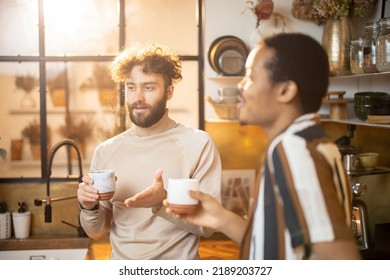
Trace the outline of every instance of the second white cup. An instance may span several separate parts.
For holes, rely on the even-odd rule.
[[[167,196],[167,200],[171,209],[178,214],[189,214],[194,211],[199,201],[189,196],[189,190],[198,191],[199,189],[199,181],[196,179],[174,179],[170,178],[168,181]]]

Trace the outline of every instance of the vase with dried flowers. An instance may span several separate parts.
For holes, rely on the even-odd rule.
[[[351,21],[351,17],[362,17],[368,14],[375,7],[377,0],[294,0],[292,6],[292,13],[294,17],[298,19],[312,21],[320,25],[324,24],[322,43],[328,54],[330,67],[330,76],[350,74],[350,65],[349,61],[350,43],[352,34]]]
[[[24,93],[24,95],[22,98],[20,106],[23,108],[34,108],[36,107],[36,103],[33,96],[32,95],[32,90],[37,86],[38,82],[38,81],[33,75],[20,76],[19,75],[15,77],[15,85],[17,89],[21,89]]]
[[[60,135],[66,138],[74,140],[78,146],[83,157],[87,156],[86,155],[86,142],[93,134],[93,122],[92,118],[83,118],[77,123],[74,116],[70,115],[66,120],[65,124],[59,127],[59,131]],[[76,153],[72,154],[72,158],[77,158]],[[73,149],[72,152],[76,152]]]
[[[37,120],[35,118],[34,120],[27,124],[24,128],[21,133],[23,138],[27,138],[29,142],[33,160],[38,160],[40,159],[41,149],[41,127]],[[47,128],[47,147],[50,148],[51,144],[51,130],[49,126]]]
[[[343,17],[363,17],[373,10],[376,5],[377,0],[294,0],[292,4],[292,9],[291,11],[293,16],[298,19],[312,21],[320,25],[325,23],[329,19],[340,19]]]
[[[256,46],[263,34],[261,30],[260,25],[262,21],[271,20],[273,25],[276,29],[272,31],[284,32],[288,24],[289,20],[286,16],[274,11],[274,4],[272,0],[259,0],[255,1],[249,0],[245,2],[245,3],[241,11],[241,15],[242,14],[249,10],[255,15],[256,21],[255,30],[250,34],[249,45],[251,49]],[[271,28],[267,27],[268,32],[270,32]]]

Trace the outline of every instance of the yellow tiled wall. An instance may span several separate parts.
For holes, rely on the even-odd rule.
[[[34,235],[72,235],[77,236],[77,229],[60,222],[63,220],[76,226],[79,225],[78,217],[79,213],[78,203],[77,199],[52,202],[52,223],[44,223],[44,204],[41,206],[34,206],[34,199],[46,199],[46,184],[28,184],[16,183],[14,184],[0,184],[0,199],[5,201],[9,212],[17,211],[18,207],[18,201],[24,201],[28,210],[32,212],[32,218],[31,233]],[[78,183],[51,183],[51,198],[77,195]]]
[[[220,153],[223,169],[254,169],[258,171],[267,142],[267,137],[261,127],[249,125],[242,126],[236,121],[206,121],[205,125],[205,129],[211,136],[215,142]]]

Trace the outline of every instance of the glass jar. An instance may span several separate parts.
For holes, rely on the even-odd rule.
[[[352,40],[350,46],[350,69],[353,75],[354,74],[360,74],[364,73],[363,66],[363,40],[364,39],[360,38],[356,40]]]
[[[379,24],[380,28],[376,42],[376,46],[377,50],[376,54],[377,64],[377,68],[379,72],[385,72],[390,71],[390,17],[386,17],[388,18],[383,18],[379,20]]]
[[[365,35],[363,41],[363,54],[364,60],[363,65],[363,69],[365,73],[373,73],[378,72],[377,68],[376,53],[376,41],[379,30],[379,26],[378,22],[367,22],[364,27],[365,31]]]

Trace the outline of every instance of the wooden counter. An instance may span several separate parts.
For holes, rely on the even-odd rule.
[[[110,260],[111,247],[108,234],[107,236],[99,240],[93,240],[87,237],[65,236],[32,236],[26,239],[18,239],[12,238],[0,240],[0,251],[13,250],[31,250],[54,249],[65,249],[88,248],[87,255],[85,256],[85,260]],[[200,259],[211,260],[222,260],[220,259],[233,260],[238,259],[239,253],[239,245],[220,234],[215,234],[209,238],[201,238],[199,250]]]
[[[87,237],[69,236],[58,236],[44,235],[42,236],[31,236],[25,239],[18,239],[14,238],[4,239],[0,240],[0,250],[4,251],[9,250],[33,250],[56,249],[67,249],[86,248],[90,247],[91,239]]]
[[[226,237],[218,233],[213,235],[209,238],[201,238],[199,250],[200,259],[209,260],[237,260],[239,257],[239,245]],[[108,236],[107,236],[100,240],[92,240],[90,245],[88,251],[86,258],[88,260],[108,260],[110,257],[111,247]]]

